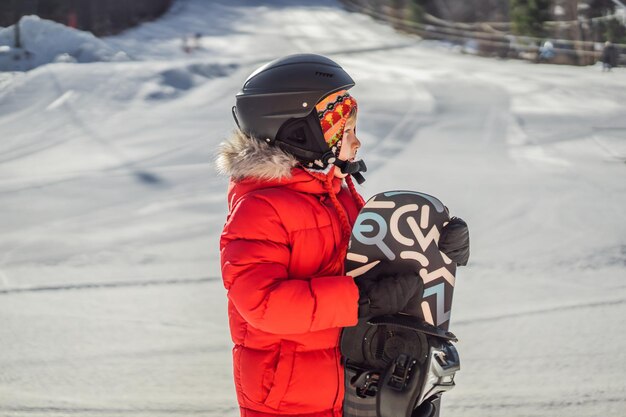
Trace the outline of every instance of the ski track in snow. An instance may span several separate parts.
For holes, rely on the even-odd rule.
[[[127,415],[131,416],[138,415],[192,415],[211,416],[230,415],[239,411],[233,407],[220,409],[216,409],[211,407],[195,409],[182,407],[180,408],[154,408],[148,407],[144,409],[123,408],[109,407],[104,408],[86,407],[0,407],[0,412],[10,413],[12,415],[27,415],[31,416],[42,415],[77,415],[112,416]]]
[[[167,280],[138,280],[134,281],[127,279],[122,282],[109,282],[89,283],[67,284],[35,287],[15,288],[10,288],[0,289],[0,295],[9,294],[14,294],[38,292],[78,290],[90,290],[104,288],[120,288],[131,287],[152,286],[173,285],[196,284],[214,281],[220,281],[222,277],[206,277],[204,278],[179,278]]]
[[[626,73],[621,67],[606,75],[597,67],[552,66],[457,55],[440,43],[422,42],[360,14],[345,11],[333,0],[315,2],[271,0],[265,2],[180,0],[162,18],[103,40],[115,51],[124,50],[133,61],[46,65],[25,73],[0,73],[0,285],[0,416],[138,416],[167,415],[238,416],[231,366],[226,294],[221,282],[218,242],[225,216],[227,179],[216,176],[213,163],[217,146],[234,128],[230,112],[236,91],[254,68],[280,55],[301,52],[324,53],[342,64],[358,83],[352,91],[359,102],[360,153],[370,168],[362,192],[365,197],[387,189],[415,189],[440,197],[454,214],[468,221],[472,234],[471,266],[459,270],[451,328],[457,334],[462,365],[456,388],[443,398],[444,416],[622,416],[626,397],[624,339],[620,331],[626,324],[626,215],[625,148]],[[203,32],[200,48],[191,55],[181,52],[181,36]]]
[[[599,308],[604,308],[612,306],[620,306],[626,303],[626,299],[608,299],[594,302],[583,302],[574,304],[527,311],[516,312],[488,317],[484,317],[469,319],[454,320],[454,327],[460,327],[471,326],[472,324],[499,321],[537,315],[541,316],[545,316],[551,313],[559,313],[570,310],[581,310]]]

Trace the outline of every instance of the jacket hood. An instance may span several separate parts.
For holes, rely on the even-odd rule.
[[[228,192],[228,201],[229,213],[247,195],[256,192],[264,192],[269,189],[273,199],[287,197],[278,197],[284,190],[288,190],[320,197],[320,203],[324,195],[328,197],[338,216],[341,226],[342,239],[345,239],[342,255],[337,258],[342,265],[347,248],[352,226],[349,221],[345,209],[346,205],[338,201],[345,182],[344,194],[350,195],[357,212],[363,207],[364,202],[355,189],[352,181],[339,178],[334,175],[336,166],[330,164],[325,171],[317,171],[306,169],[298,162],[296,158],[275,147],[236,131],[231,138],[220,145],[220,152],[217,159],[217,167],[220,172],[231,176]]]
[[[237,131],[231,138],[221,144],[219,154],[216,163],[218,171],[231,177],[228,194],[229,206],[233,205],[243,196],[255,190],[276,187],[285,187],[295,191],[313,194],[337,194],[341,189],[343,180],[334,177],[332,169],[316,172],[303,168],[296,158],[276,147],[267,144],[254,138],[249,137]]]
[[[216,163],[219,172],[231,177],[236,181],[246,178],[260,180],[277,180],[290,178],[292,174],[292,169],[299,165],[298,160],[293,156],[274,146],[269,145],[257,139],[249,137],[239,131],[235,131],[231,137],[220,145],[219,153]]]

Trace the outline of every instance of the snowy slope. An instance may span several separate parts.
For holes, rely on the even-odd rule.
[[[163,18],[103,41],[111,51],[124,51],[130,62],[54,63],[23,73],[0,72],[0,341],[0,416],[238,415],[231,378],[230,345],[217,247],[226,209],[226,179],[217,176],[211,163],[217,145],[234,128],[229,111],[241,82],[262,62],[291,52],[325,53],[343,65],[358,83],[353,92],[359,100],[359,134],[370,171],[361,190],[366,197],[381,190],[397,188],[416,189],[436,195],[471,225],[472,264],[459,272],[451,329],[459,336],[462,365],[457,388],[445,396],[445,416],[620,416],[625,408],[626,388],[622,375],[626,367],[624,328],[626,313],[626,187],[624,162],[626,158],[626,74],[621,68],[605,75],[596,67],[549,66],[455,55],[442,47],[401,34],[362,15],[345,12],[333,1],[268,1],[264,2],[179,0]],[[182,37],[202,33],[198,49],[189,54],[181,50]]]
[[[53,62],[68,62],[125,61],[129,59],[125,52],[114,49],[90,33],[81,31],[50,21],[43,20],[36,16],[26,16],[20,19],[19,26],[20,30],[21,48],[15,48],[15,34],[14,25],[7,28],[0,28],[0,71],[29,70]]]

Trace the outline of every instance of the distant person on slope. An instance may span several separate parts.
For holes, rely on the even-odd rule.
[[[365,164],[355,158],[361,144],[356,135],[357,102],[348,92],[355,82],[339,65],[327,58],[311,54],[300,54],[277,59],[256,70],[247,80],[238,94],[233,112],[239,129],[222,147],[218,161],[219,169],[232,177],[228,192],[229,213],[220,241],[222,272],[225,287],[228,291],[230,328],[233,341],[234,380],[242,417],[266,417],[284,415],[315,417],[341,417],[344,388],[344,374],[338,345],[341,328],[356,325],[358,317],[397,313],[405,307],[418,287],[417,274],[376,277],[376,282],[361,288],[343,270],[351,228],[364,201],[354,187],[351,176],[361,182]],[[452,229],[446,239],[449,257],[458,262],[467,262],[469,243],[456,238]]]
[[[548,40],[539,48],[539,61],[542,62],[548,62],[554,58],[555,56],[554,46],[552,42]]]
[[[602,51],[602,55],[603,71],[611,71],[611,67],[616,67],[618,63],[618,54],[616,49],[614,45],[610,42],[606,41],[604,47]]]

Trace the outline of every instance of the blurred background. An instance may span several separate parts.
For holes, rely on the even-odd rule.
[[[237,416],[225,291],[221,283],[218,242],[227,211],[226,194],[229,179],[218,176],[213,163],[218,147],[235,129],[230,110],[246,77],[265,62],[292,53],[319,53],[337,61],[357,82],[351,93],[359,100],[358,134],[369,170],[360,191],[365,198],[388,189],[411,189],[435,195],[470,226],[472,245],[470,264],[458,272],[451,329],[458,337],[462,368],[457,377],[457,387],[443,398],[444,416],[621,416],[626,408],[626,337],[622,334],[626,324],[626,135],[625,4],[620,0],[403,1],[331,0],[172,0],[168,1],[0,0],[0,416],[144,416],[167,415]]]
[[[417,34],[423,38],[447,41],[459,46],[463,52],[503,58],[518,58],[576,65],[590,65],[601,59],[605,41],[615,44],[615,63],[624,63],[620,55],[625,54],[626,34],[626,5],[621,0],[490,0],[457,1],[453,0],[340,0],[341,4],[349,10],[363,13],[390,24],[400,31]],[[102,36],[110,35],[160,16],[171,6],[173,0],[139,0],[130,2],[122,0],[3,0],[0,4],[0,26],[11,26],[25,15],[35,15]]]
[[[89,31],[99,36],[117,33],[125,29],[155,18],[165,13],[172,4],[172,0],[137,0],[133,1],[115,0],[96,1],[92,0],[5,0],[0,3],[0,25],[7,26],[14,24],[23,16],[30,15],[37,15],[42,18],[56,21],[71,27]]]

